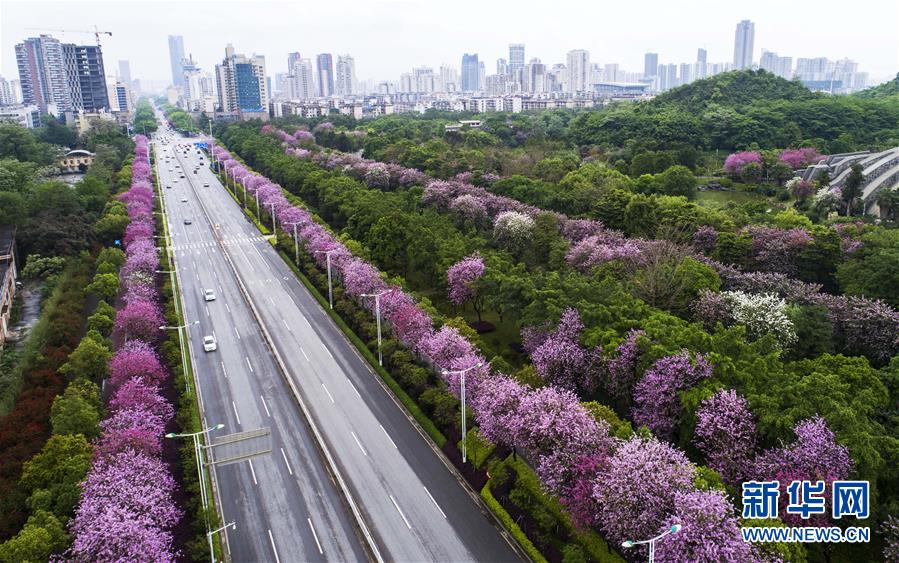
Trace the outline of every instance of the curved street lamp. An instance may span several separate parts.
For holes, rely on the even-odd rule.
[[[674,524],[667,530],[661,534],[651,539],[638,541],[628,540],[622,542],[621,546],[624,548],[630,548],[638,545],[649,544],[649,563],[654,563],[655,543],[670,534],[677,534],[682,528],[682,524]]]

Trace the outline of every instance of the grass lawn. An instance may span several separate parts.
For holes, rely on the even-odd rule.
[[[766,199],[765,196],[756,193],[740,191],[734,192],[709,190],[697,192],[695,200],[697,203],[716,207],[724,205],[731,201],[738,203],[743,203],[760,201]]]
[[[516,322],[506,319],[504,323],[499,322],[498,315],[492,311],[483,311],[482,320],[495,325],[495,330],[479,335],[488,355],[488,359],[494,355],[500,355],[517,368],[522,366],[525,359],[523,354],[517,352],[510,347],[511,342],[520,342],[520,329]],[[472,307],[468,304],[463,311],[455,312],[452,316],[462,316],[470,324],[477,322],[477,316]]]

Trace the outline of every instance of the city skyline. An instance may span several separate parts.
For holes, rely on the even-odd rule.
[[[554,39],[542,17],[540,27],[516,25],[506,17],[508,32],[493,26],[489,35],[477,32],[489,24],[495,7],[481,6],[476,18],[444,13],[436,23],[415,5],[390,3],[393,19],[379,27],[384,15],[373,19],[365,15],[377,11],[366,4],[351,6],[326,22],[316,18],[314,6],[308,17],[297,19],[283,16],[293,8],[283,2],[259,3],[260,10],[244,10],[237,22],[227,17],[228,10],[209,13],[209,3],[188,2],[177,4],[185,16],[173,19],[168,11],[138,1],[123,4],[128,10],[102,10],[108,3],[81,5],[77,13],[65,4],[38,2],[5,2],[0,10],[4,66],[0,75],[11,78],[15,73],[14,45],[27,37],[39,35],[42,29],[65,42],[93,44],[92,34],[55,33],[59,29],[91,29],[95,23],[99,29],[114,32],[112,37],[102,37],[108,73],[115,73],[114,60],[130,60],[132,77],[144,81],[171,81],[168,35],[183,35],[185,56],[191,56],[205,72],[212,72],[226,43],[240,44],[243,52],[266,56],[269,76],[286,71],[287,53],[297,51],[314,60],[321,53],[353,55],[357,80],[395,81],[413,68],[451,65],[458,68],[463,53],[475,54],[491,71],[499,58],[509,59],[509,44],[525,44],[525,63],[535,56],[548,66],[565,61],[569,51],[583,49],[590,52],[590,62],[619,65],[622,70],[641,71],[645,53],[656,52],[660,64],[695,60],[696,49],[706,49],[709,61],[730,61],[733,57],[734,27],[745,18],[756,24],[752,60],[758,64],[763,49],[796,59],[806,57],[850,58],[871,75],[871,85],[894,76],[897,70],[897,40],[890,27],[890,14],[897,6],[867,0],[837,22],[825,14],[803,12],[802,18],[790,18],[788,12],[799,8],[763,2],[750,12],[702,1],[679,9],[703,12],[701,18],[680,18],[677,33],[670,30],[670,6],[659,4],[658,9],[634,11],[624,8],[604,11],[600,34],[590,34],[581,20],[590,20],[597,9],[583,5],[566,13],[565,5],[559,6],[555,20],[569,31]],[[861,26],[852,24],[854,16],[873,8],[885,15]],[[190,13],[202,13],[201,21],[217,20],[215,24],[188,28],[178,22],[191,20]],[[285,33],[285,22],[316,21],[316,25],[296,28],[302,33]],[[374,22],[367,29],[383,40],[366,42],[365,21]],[[138,10],[143,21],[137,29],[126,22]],[[456,18],[467,22],[463,29],[449,31]],[[617,18],[632,18],[619,25],[607,25]],[[522,4],[516,19],[528,19]],[[781,20],[801,21],[801,29]],[[839,32],[839,42],[825,39]],[[34,10],[35,6],[55,7],[49,10]],[[401,33],[391,34],[390,29],[403,28]],[[666,29],[655,29],[664,22]]]

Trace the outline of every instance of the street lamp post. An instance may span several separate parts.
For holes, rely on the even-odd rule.
[[[236,522],[232,521],[217,529],[207,532],[207,535],[211,558],[212,561],[215,562],[214,555],[212,540],[213,536],[217,533],[225,530],[228,528],[236,529]]]
[[[382,343],[381,330],[380,305],[380,297],[392,291],[392,289],[388,289],[375,294],[361,294],[360,297],[375,297],[376,311],[377,337],[378,355],[379,365],[383,366],[382,359],[381,341]]]
[[[332,284],[331,261],[331,253],[336,251],[338,249],[332,249],[328,250],[323,250],[315,251],[315,253],[323,253],[326,255],[327,269],[328,286],[329,294],[329,304],[331,309],[333,309],[333,295]]]
[[[183,372],[185,377],[186,391],[190,391],[189,379],[186,372],[187,366],[185,348],[185,339],[182,335],[181,330],[193,325],[199,324],[199,320],[192,323],[185,323],[184,325],[176,326],[160,326],[159,330],[177,330],[178,332]],[[172,276],[174,276],[174,271],[168,271]],[[164,271],[159,271],[157,272],[161,273]],[[174,282],[172,286],[174,289]]]
[[[298,244],[297,225],[303,223],[303,221],[298,221],[296,222],[290,222],[283,224],[292,227],[293,232],[293,236],[295,243],[295,263],[299,268],[298,253]]]
[[[447,376],[454,373],[460,375],[461,379],[460,384],[461,414],[462,444],[462,449],[463,463],[467,463],[467,423],[465,409],[466,411],[466,398],[465,377],[467,372],[484,366],[482,362],[478,363],[462,370],[442,370],[442,375]]]
[[[226,426],[220,423],[205,430],[193,433],[169,433],[164,436],[167,438],[192,438],[194,445],[196,458],[197,462],[198,476],[200,483],[201,495],[201,499],[206,517],[206,526],[208,531],[209,526],[208,517],[208,494],[206,490],[206,483],[204,475],[203,450],[200,441],[201,436],[213,431],[222,429]],[[228,526],[226,526],[217,530],[207,533],[211,559],[214,561],[212,539],[212,535]],[[230,525],[234,525],[233,521]]]
[[[259,194],[259,190],[257,189],[254,195],[255,195],[256,207],[256,213],[257,217],[260,216],[260,211]]]
[[[677,534],[683,527],[679,524],[674,524],[667,530],[661,534],[651,539],[639,541],[627,540],[621,544],[623,548],[630,548],[638,545],[649,544],[649,563],[654,563],[655,543],[670,534]]]
[[[277,236],[277,230],[275,212],[275,205],[273,201],[271,204],[271,217],[273,225],[273,233],[276,238]]]

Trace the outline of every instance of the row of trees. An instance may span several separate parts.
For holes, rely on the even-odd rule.
[[[563,277],[541,273],[542,267],[521,271],[527,275],[510,276],[509,266],[495,259],[496,253],[479,238],[471,238],[468,243],[481,241],[486,270],[481,279],[513,278],[519,288],[545,284],[551,279],[555,287],[550,294],[545,286],[536,291],[525,289],[525,294],[517,299],[527,304],[525,315],[538,323],[561,314],[560,304],[568,302],[586,308],[588,330],[584,334],[584,341],[611,345],[637,321],[647,330],[647,345],[654,351],[642,361],[650,363],[666,355],[676,354],[685,346],[708,353],[725,355],[741,367],[720,373],[689,393],[708,393],[708,384],[734,386],[746,393],[753,404],[767,404],[781,394],[776,385],[755,385],[752,366],[762,361],[787,382],[786,386],[793,385],[801,375],[785,375],[793,370],[776,358],[782,353],[769,339],[762,339],[758,344],[732,346],[746,337],[741,327],[711,334],[696,331],[695,326],[677,322],[656,311],[648,310],[623,287],[609,279],[583,278],[566,271]],[[364,199],[367,205],[377,200],[389,200],[374,207],[369,216],[368,206],[360,204],[369,190],[331,175],[322,175],[302,163],[293,164],[279,156],[274,146],[239,133],[239,127],[231,127],[225,138],[240,147],[244,156],[276,177],[287,186],[309,200],[333,224],[347,227],[347,231],[360,240],[365,240],[355,234],[370,231],[372,219],[392,207],[392,222],[414,223],[417,212],[409,203],[402,189],[394,199],[393,192],[381,193],[376,198]],[[786,422],[782,406],[764,413],[763,441],[766,445],[790,439],[789,429],[802,420],[793,416],[813,417],[818,409],[817,403],[803,400],[802,408],[792,408]],[[840,424],[836,431],[840,441],[849,440],[854,457],[870,460],[870,448],[852,438],[854,422],[885,439],[888,433],[877,422],[873,425],[858,411],[861,417],[848,425]],[[883,465],[883,457],[873,465],[867,465],[859,470],[869,475],[876,474]],[[691,428],[678,428],[673,441],[690,440]],[[879,405],[887,400],[886,389],[878,384],[873,387]],[[500,296],[492,292],[481,294],[487,303],[508,298],[511,294]],[[680,423],[689,422],[696,406],[683,409],[687,417]],[[428,236],[418,229],[414,240],[427,240]],[[493,358],[494,366],[506,365],[501,359]],[[835,419],[830,415],[822,413],[830,421]],[[332,158],[321,157],[320,161],[326,162]],[[895,452],[895,444],[886,448]],[[535,238],[531,246],[539,246]],[[768,421],[780,421],[772,426]]]
[[[177,557],[173,544],[172,530],[183,514],[172,498],[177,486],[161,456],[163,435],[174,414],[173,406],[163,397],[160,386],[170,375],[157,354],[155,347],[161,341],[159,328],[165,320],[160,307],[161,300],[155,281],[155,273],[159,268],[154,232],[152,176],[146,137],[136,136],[131,188],[119,198],[126,205],[129,221],[124,234],[125,256],[120,272],[123,306],[115,315],[111,338],[119,345],[107,364],[112,393],[108,406],[109,414],[102,423],[92,462],[74,518],[69,527],[75,538],[68,556],[80,560],[148,559],[155,561],[174,561]]]

